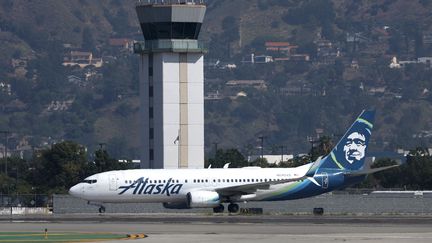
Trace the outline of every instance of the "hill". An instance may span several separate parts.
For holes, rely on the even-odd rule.
[[[315,136],[330,135],[336,139],[357,114],[366,107],[378,108],[377,133],[373,140],[375,149],[412,148],[418,146],[430,146],[432,130],[431,90],[432,84],[430,59],[420,59],[432,56],[431,0],[412,1],[298,0],[207,0],[208,9],[201,37],[208,44],[209,52],[206,57],[206,97],[217,94],[218,99],[206,99],[206,151],[212,155],[213,143],[219,143],[221,147],[236,147],[246,154],[257,153],[258,137],[265,136],[266,152],[278,152],[282,146],[291,153],[307,152]],[[105,142],[114,157],[138,158],[138,133],[140,126],[138,119],[138,59],[125,47],[113,45],[112,40],[143,40],[134,9],[136,1],[44,0],[3,0],[0,4],[0,77],[0,130],[12,130],[10,149],[20,149],[25,144],[40,147],[64,140],[74,140],[84,144],[91,150]],[[67,67],[62,65],[75,51],[92,52],[93,58],[103,58],[103,66],[98,68],[91,65],[85,68]],[[253,86],[237,87],[226,85],[229,80],[263,80],[265,88]],[[389,64],[394,56],[407,63],[404,67],[390,68]],[[283,50],[268,46],[268,42],[286,44]]]

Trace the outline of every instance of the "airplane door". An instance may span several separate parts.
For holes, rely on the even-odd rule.
[[[110,191],[116,191],[117,189],[117,178],[116,174],[109,174],[109,187]]]
[[[329,178],[328,173],[324,172],[322,174],[322,184],[321,184],[323,189],[327,189],[329,185]]]

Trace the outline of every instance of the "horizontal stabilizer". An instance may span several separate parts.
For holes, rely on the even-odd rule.
[[[390,165],[392,166],[387,166],[378,168],[362,170],[359,171],[345,172],[345,175],[350,176],[357,176],[371,174],[386,170],[400,166],[398,165]]]

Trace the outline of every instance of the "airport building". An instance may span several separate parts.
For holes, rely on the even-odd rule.
[[[141,0],[136,8],[137,13],[145,40],[134,44],[134,52],[140,55],[139,64],[140,93],[141,105],[140,118],[142,122],[140,134],[141,140],[141,168],[204,168],[204,66],[203,55],[205,50],[198,38],[207,8],[202,1],[184,0]]]

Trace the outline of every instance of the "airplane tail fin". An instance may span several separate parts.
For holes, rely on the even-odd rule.
[[[363,169],[365,162],[367,149],[373,126],[375,111],[371,110],[372,111],[363,111],[329,154],[321,160],[315,162],[311,167],[307,173],[307,176],[312,176],[320,169],[336,169],[346,171],[357,171]]]

